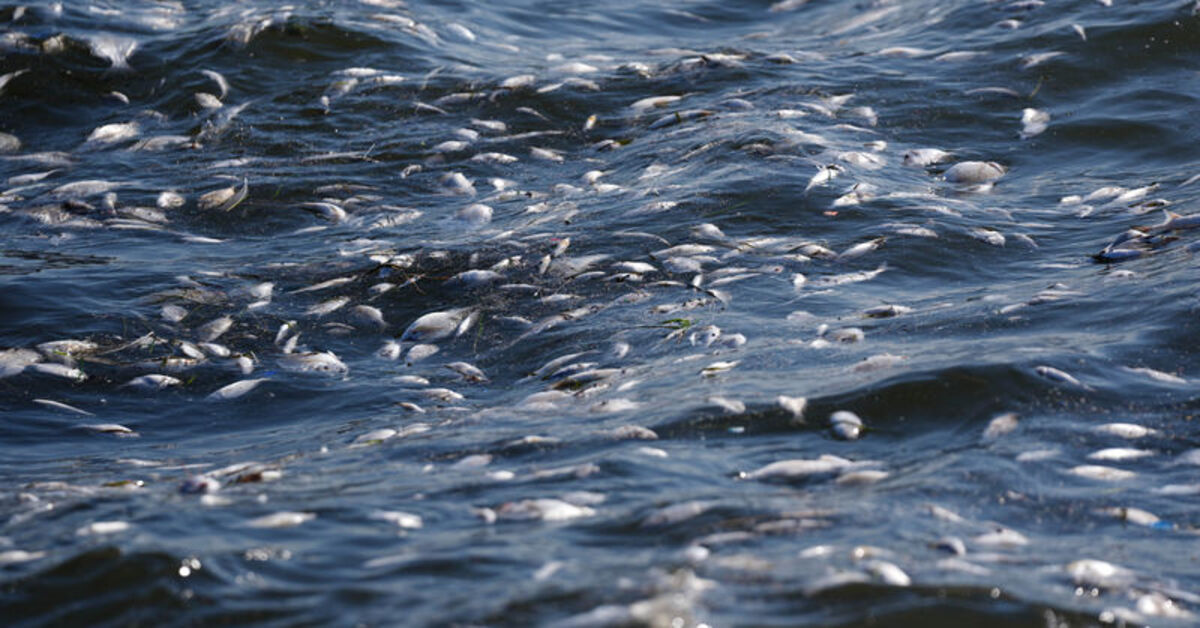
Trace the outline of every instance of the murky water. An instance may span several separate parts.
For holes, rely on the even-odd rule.
[[[303,2],[290,5],[207,1],[5,5],[0,50],[0,389],[0,613],[15,625],[251,624],[484,625],[1192,625],[1196,620],[1197,374],[1196,226],[1200,19],[1182,2],[604,3]]]

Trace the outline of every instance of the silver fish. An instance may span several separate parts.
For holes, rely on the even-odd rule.
[[[485,373],[477,367],[465,362],[457,361],[446,364],[445,367],[456,372],[463,377],[466,381],[475,382],[488,382],[489,380]]]
[[[454,334],[459,326],[476,311],[468,307],[428,313],[420,317],[410,324],[401,336],[400,341],[425,342],[432,342],[444,339]]]
[[[995,162],[966,161],[956,164],[944,172],[943,176],[946,181],[953,183],[970,184],[987,183],[1003,177],[1007,173],[1007,168]]]
[[[248,192],[248,179],[244,178],[242,187],[240,189],[233,187],[223,188],[206,193],[198,198],[197,204],[200,209],[208,211],[230,211],[246,199]]]
[[[350,302],[350,297],[337,297],[323,301],[308,308],[305,313],[306,315],[319,317],[333,312],[345,306]]]
[[[348,373],[348,366],[343,362],[332,352],[327,351],[323,352],[293,353],[284,355],[279,358],[279,365],[286,370],[307,373],[317,373],[338,376],[343,376]]]
[[[182,380],[171,376],[159,374],[150,374],[134,378],[124,384],[123,387],[130,387],[150,391],[154,391],[161,390],[169,386],[178,386],[183,384]]]
[[[223,401],[237,399],[249,393],[268,379],[265,378],[238,380],[219,389],[208,395],[207,399],[213,401]]]
[[[1083,388],[1087,387],[1075,377],[1059,369],[1049,366],[1042,365],[1035,367],[1035,372],[1039,375],[1049,380],[1068,384]]]

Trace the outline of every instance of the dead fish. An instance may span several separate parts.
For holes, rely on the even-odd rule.
[[[660,96],[644,98],[634,102],[628,107],[638,113],[641,113],[650,109],[663,107],[681,100],[684,96]]]
[[[221,487],[220,481],[206,475],[193,475],[184,480],[179,487],[179,492],[185,494],[210,494],[219,491]]]
[[[22,175],[18,175],[11,177],[7,180],[8,185],[13,186],[22,186],[38,182],[62,171],[61,169],[53,169],[47,171]],[[0,136],[0,152],[5,152],[3,149],[3,138]]]
[[[351,309],[351,318],[361,325],[376,328],[374,329],[382,330],[386,328],[387,324],[383,317],[382,311],[375,307],[367,305],[358,305]]]
[[[76,426],[79,429],[104,434],[109,434],[121,437],[136,437],[140,435],[130,428],[123,425],[112,423],[106,423],[102,424],[84,424]]]
[[[619,398],[607,399],[596,403],[589,407],[589,411],[595,413],[617,413],[630,411],[639,409],[643,404],[627,399]],[[618,438],[632,438],[629,436],[617,435]],[[620,431],[620,428],[614,431]]]
[[[56,198],[65,200],[70,199],[81,199],[106,193],[121,187],[122,183],[98,180],[83,180],[62,185],[50,191],[50,195]]]
[[[504,165],[508,165],[520,161],[518,157],[504,153],[490,151],[473,155],[468,161],[483,163],[491,163]]]
[[[995,529],[977,536],[971,540],[976,544],[988,547],[1013,548],[1025,546],[1029,544],[1029,540],[1026,536],[1015,530],[1003,527],[996,527]]]
[[[292,294],[298,294],[317,291],[340,286],[345,285],[354,281],[356,277],[337,277],[301,288],[291,291]]]
[[[471,119],[470,124],[486,131],[497,133],[507,133],[507,124],[502,121],[497,120]]]
[[[203,69],[199,71],[215,83],[219,90],[219,98],[223,99],[228,95],[229,89],[229,85],[224,76],[217,72],[211,70]]]
[[[303,512],[282,511],[249,520],[244,524],[248,527],[257,528],[277,528],[294,527],[315,519],[317,515],[315,513]]]
[[[210,342],[225,334],[228,330],[232,328],[234,322],[232,318],[228,316],[222,316],[202,325],[196,329],[198,335],[204,342]]]
[[[873,279],[887,270],[886,262],[873,270],[867,271],[861,271],[839,275],[835,275],[818,278],[809,282],[809,285],[816,287],[831,287],[851,283],[866,281]]]
[[[1107,423],[1095,427],[1096,431],[1128,439],[1135,439],[1158,435],[1160,432],[1151,428],[1135,424],[1125,423]]]
[[[76,530],[76,535],[81,536],[90,536],[112,534],[123,532],[128,530],[132,527],[130,523],[125,521],[97,521],[81,527]]]
[[[1153,451],[1142,449],[1121,447],[1117,448],[1105,448],[1091,453],[1086,457],[1090,460],[1115,461],[1133,460],[1155,455]]]
[[[261,282],[247,289],[246,293],[251,297],[258,300],[268,301],[272,298],[275,285],[273,282]]]
[[[158,135],[137,141],[128,149],[131,151],[159,151],[188,146],[194,146],[193,140],[190,136],[174,135]]]
[[[844,151],[836,154],[838,160],[866,170],[877,170],[884,167],[885,163],[884,158],[874,153],[870,153],[859,151]]]
[[[484,287],[502,281],[505,277],[498,272],[491,270],[467,270],[459,273],[451,277],[446,281],[446,285],[453,286],[461,286],[469,288],[475,288]]]
[[[963,92],[969,96],[980,94],[994,94],[1000,96],[1007,96],[1015,98],[1022,98],[1026,97],[1021,92],[1011,88],[996,88],[993,85],[992,88],[983,88],[969,89]]]
[[[535,377],[545,377],[549,375],[551,379],[566,365],[579,358],[597,352],[590,350],[589,351],[567,354],[551,360],[534,371],[531,375]]]
[[[465,150],[470,147],[470,143],[463,140],[447,140],[433,146],[430,151],[434,153],[446,153],[459,152]]]
[[[856,440],[860,437],[864,427],[862,419],[852,412],[848,411],[836,411],[830,417],[831,430],[835,437],[844,440]]]
[[[431,342],[444,339],[455,334],[460,326],[471,320],[473,315],[477,317],[477,312],[472,308],[467,307],[428,313],[415,320],[402,334],[400,341]]]
[[[423,520],[419,515],[398,511],[389,511],[375,510],[369,516],[371,519],[383,521],[394,525],[399,528],[406,529],[420,529],[423,525]]]
[[[1043,64],[1052,59],[1065,54],[1060,51],[1048,51],[1050,52],[1034,53],[1020,57],[1020,64],[1022,69],[1029,69]]]
[[[237,399],[249,393],[268,379],[265,378],[241,380],[227,385],[219,389],[208,395],[207,399],[213,401],[223,401]]]
[[[855,184],[845,193],[833,201],[832,207],[842,207],[855,206],[867,201],[873,200],[877,186],[872,184],[859,182]]]
[[[52,359],[59,359],[63,361],[71,361],[75,356],[94,352],[99,349],[99,345],[92,341],[71,339],[44,342],[37,345],[37,349],[46,357]]]
[[[829,331],[826,337],[833,341],[843,343],[852,343],[861,342],[865,337],[865,332],[860,328],[852,327]]]
[[[793,397],[781,395],[776,398],[776,404],[787,412],[791,414],[791,421],[792,425],[804,423],[804,412],[807,406],[807,398],[803,397]]]
[[[818,172],[811,177],[804,191],[806,193],[813,188],[824,184],[836,178],[840,173],[844,171],[842,167],[835,164],[818,166]]]
[[[700,119],[713,115],[714,111],[701,109],[695,109],[676,112],[659,118],[650,124],[648,128],[652,130],[683,123],[689,121]]]
[[[169,386],[177,386],[182,385],[183,381],[171,376],[159,374],[149,374],[133,378],[121,386],[126,387],[130,387],[150,391],[154,391],[161,390]]]
[[[506,89],[515,90],[531,86],[536,80],[536,76],[529,74],[524,74],[507,78],[500,82],[499,87],[502,89]]]
[[[1006,239],[1002,233],[994,229],[980,227],[970,229],[968,232],[970,236],[993,246],[1001,247],[1006,244]]]
[[[463,25],[458,23],[449,23],[445,27],[457,36],[464,40],[472,43],[476,41],[476,36],[470,29]]]
[[[854,245],[848,248],[839,254],[836,259],[839,261],[844,261],[856,258],[879,249],[886,240],[886,237],[878,237],[871,240]]]
[[[230,211],[246,199],[248,192],[248,179],[244,178],[242,187],[240,189],[231,186],[206,193],[198,198],[197,204],[200,209],[207,211]]]
[[[255,365],[254,361],[248,356],[242,355],[237,357],[234,359],[234,363],[238,368],[243,375],[249,375],[254,369]]]
[[[493,515],[499,519],[519,520],[566,521],[579,518],[593,516],[597,513],[593,508],[586,506],[578,506],[563,500],[550,498],[538,498],[505,503],[495,509]]]
[[[708,364],[708,365],[701,369],[700,374],[705,377],[712,377],[736,367],[741,361],[719,361]]]
[[[554,389],[559,390],[577,390],[586,387],[593,388],[588,385],[608,379],[621,373],[621,370],[616,368],[597,368],[593,369],[580,370],[564,377],[554,385]]]
[[[489,380],[482,370],[471,364],[461,361],[457,361],[443,365],[447,368],[454,371],[463,377],[466,381],[475,382],[488,382]]]
[[[183,206],[186,201],[182,195],[172,191],[165,191],[160,193],[156,200],[156,206],[160,209],[175,209]]]
[[[61,402],[45,399],[34,399],[33,402],[46,407],[53,408],[84,416],[95,416],[94,413]]]
[[[565,159],[562,153],[558,151],[550,149],[538,147],[531,147],[530,152],[531,156],[538,159],[559,163],[563,163]]]
[[[1121,481],[1130,479],[1138,475],[1134,472],[1125,470],[1101,465],[1079,465],[1067,470],[1071,474],[1090,479],[1106,481]]]
[[[720,328],[714,325],[706,325],[689,335],[689,341],[692,346],[701,344],[705,347],[709,347],[721,336],[721,332]]]
[[[435,345],[419,343],[412,346],[407,353],[405,359],[408,364],[412,364],[425,359],[439,352],[440,349]]]
[[[825,454],[815,459],[796,459],[784,460],[769,464],[756,470],[742,474],[743,479],[756,480],[762,480],[779,478],[784,479],[794,479],[833,474],[846,469],[862,466],[874,465],[874,462],[857,462],[841,457]]]
[[[869,318],[889,318],[904,315],[913,312],[913,308],[906,306],[894,304],[883,304],[885,305],[874,306],[863,311],[863,316]]]
[[[1158,381],[1175,384],[1184,384],[1188,383],[1186,379],[1173,374],[1168,373],[1145,367],[1122,367],[1122,370],[1133,373],[1144,375]]]
[[[295,331],[296,325],[296,321],[287,321],[282,323],[278,329],[274,339],[274,344],[279,345],[285,341]]]
[[[378,444],[397,435],[397,430],[389,428],[380,428],[360,435],[351,443],[351,447],[358,446],[373,445]]]
[[[493,215],[493,210],[490,206],[478,203],[475,203],[459,209],[456,213],[456,218],[465,222],[475,225],[481,225],[491,222]]]
[[[865,566],[869,573],[878,581],[889,586],[905,587],[911,586],[912,582],[911,577],[899,567],[892,563],[880,560],[875,560],[866,562]],[[842,483],[840,477],[838,483]]]
[[[304,313],[308,316],[320,317],[333,312],[345,306],[350,302],[350,297],[337,297],[326,300],[309,307]]]
[[[1006,413],[994,417],[988,424],[983,433],[982,437],[986,440],[993,440],[1014,431],[1018,425],[1018,415],[1014,413]]]
[[[746,407],[745,403],[738,400],[732,399],[717,395],[711,395],[705,398],[708,403],[718,406],[728,414],[741,414],[746,411]]]
[[[702,271],[702,264],[701,260],[691,257],[670,257],[663,260],[663,267],[669,272],[677,274],[692,273],[698,273]]]
[[[141,127],[139,123],[135,121],[124,123],[116,123],[104,125],[93,130],[86,139],[87,142],[95,144],[112,144],[135,138],[141,133]]]
[[[286,370],[305,373],[317,373],[329,375],[344,375],[348,373],[348,366],[333,353],[329,351],[322,352],[290,353],[279,357],[279,366]]]
[[[1050,120],[1050,116],[1047,112],[1031,108],[1025,108],[1022,112],[1021,122],[1023,126],[1020,135],[1021,139],[1027,139],[1040,134],[1045,131]]]
[[[34,372],[72,380],[80,383],[87,380],[88,376],[82,370],[64,364],[50,363],[33,363],[25,367],[25,370]]]
[[[380,358],[388,360],[398,360],[402,351],[402,346],[398,343],[392,340],[388,340],[376,351],[375,355]]]
[[[674,525],[686,521],[693,519],[709,511],[720,504],[716,501],[693,500],[674,504],[657,509],[648,514],[639,525],[644,528]]]
[[[966,184],[991,182],[1004,176],[1008,169],[995,162],[966,161],[954,165],[943,173],[943,177],[947,182]]]
[[[41,551],[36,551],[32,552],[23,550],[7,549],[0,552],[0,567],[8,565],[39,560],[45,556],[47,552]]]
[[[1130,507],[1111,507],[1109,508],[1101,508],[1096,511],[1099,514],[1110,516],[1122,521],[1155,528],[1171,528],[1172,526],[1168,523],[1163,521],[1157,516],[1147,511],[1141,509]]]
[[[100,35],[91,36],[87,41],[91,53],[98,58],[106,60],[110,63],[110,69],[116,71],[126,71],[131,69],[128,63],[128,59],[139,46],[138,40],[127,38],[105,33]]]
[[[300,208],[313,213],[330,222],[335,223],[339,223],[345,220],[348,215],[344,208],[335,203],[322,201],[301,203]]]
[[[1093,559],[1080,559],[1066,565],[1064,570],[1075,584],[1084,586],[1109,588],[1126,587],[1134,582],[1134,573],[1129,569],[1104,561]]]
[[[463,395],[453,390],[445,388],[436,387],[422,390],[421,394],[427,398],[447,403],[462,401],[466,398]]]
[[[1076,378],[1068,373],[1059,369],[1052,367],[1043,365],[1035,367],[1035,372],[1039,375],[1049,380],[1057,382],[1064,383],[1083,388],[1089,388]]]

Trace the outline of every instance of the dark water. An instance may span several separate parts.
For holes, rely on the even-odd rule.
[[[224,3],[74,2],[0,8],[0,130],[20,140],[0,156],[0,408],[0,614],[8,625],[857,625],[987,626],[1194,625],[1197,616],[1198,313],[1193,206],[1197,199],[1200,20],[1185,2],[869,2],[477,3],[375,2]],[[420,359],[409,325],[428,312],[451,312],[436,353]],[[950,182],[962,161],[993,162],[994,185]],[[844,440],[829,418],[839,410],[862,417],[860,437]],[[228,383],[262,379],[254,389],[226,401],[207,398]],[[179,380],[155,392],[124,384],[149,373]],[[907,150],[948,150],[940,163],[905,165]],[[808,400],[801,419],[776,400],[780,395]],[[1132,226],[1132,240],[1105,247]]]

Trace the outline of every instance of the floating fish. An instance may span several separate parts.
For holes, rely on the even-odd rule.
[[[241,380],[227,385],[211,393],[207,398],[213,401],[223,401],[237,399],[251,392],[261,384],[268,380],[265,378]]]
[[[433,342],[447,338],[455,334],[459,327],[468,320],[477,311],[468,307],[428,313],[418,318],[409,325],[400,337],[401,342],[409,341],[416,342]]]
[[[223,188],[206,193],[200,196],[197,201],[198,207],[205,211],[224,212],[231,211],[248,197],[248,180],[244,178],[242,188],[231,187]]]
[[[1007,172],[1007,168],[995,162],[966,161],[958,163],[944,172],[943,176],[945,180],[952,183],[971,184],[987,183],[1003,177]]]

